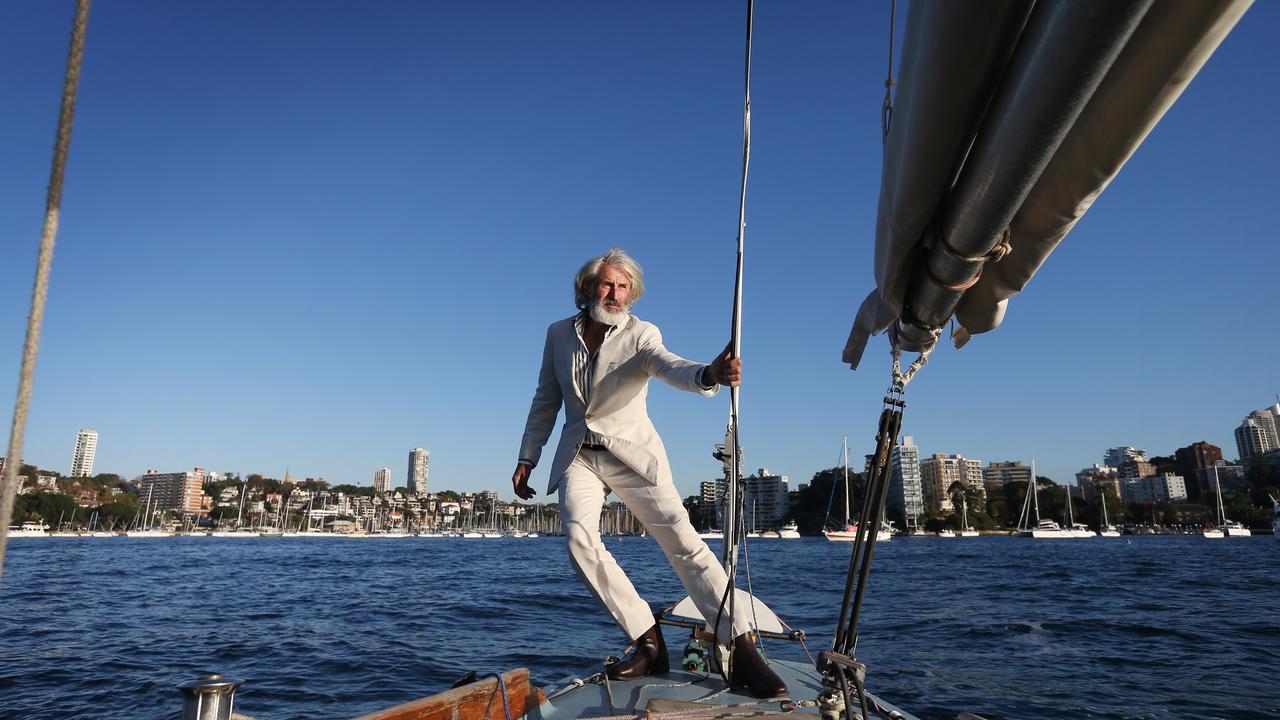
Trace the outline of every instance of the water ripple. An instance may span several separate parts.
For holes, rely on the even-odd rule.
[[[607,655],[621,653],[628,641],[581,586],[569,567],[561,539],[462,541],[138,539],[22,540],[11,543],[0,595],[0,718],[98,718],[127,702],[132,717],[148,720],[173,717],[181,705],[175,685],[207,671],[245,678],[236,708],[261,719],[352,717],[444,689],[469,670],[485,673],[526,665],[541,684],[596,671]],[[1271,669],[1280,665],[1280,621],[1272,610],[1280,589],[1274,540],[1264,538],[1217,544],[1175,536],[1059,544],[987,537],[968,540],[900,539],[880,547],[860,629],[859,658],[869,663],[869,686],[927,720],[950,719],[963,709],[991,719],[1080,718],[1280,718]],[[809,646],[815,652],[831,641],[850,547],[807,538],[798,542],[763,541],[749,545],[753,587],[790,625],[807,630]],[[684,592],[654,543],[635,539],[606,540],[641,592],[656,605],[677,600]],[[770,640],[769,653],[798,661],[805,656],[797,645]],[[682,647],[684,631],[667,630],[668,641]]]

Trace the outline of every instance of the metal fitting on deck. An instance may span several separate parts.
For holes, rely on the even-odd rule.
[[[212,673],[203,675],[194,680],[182,684],[177,687],[183,694],[183,707],[181,720],[231,720],[236,689],[242,684],[242,680],[227,678],[219,674]]]

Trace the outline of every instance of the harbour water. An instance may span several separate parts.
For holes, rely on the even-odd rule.
[[[236,710],[262,720],[293,718],[348,718],[444,689],[467,671],[492,672],[527,665],[540,685],[593,673],[607,654],[621,654],[626,642],[570,571],[561,539],[37,539],[12,540],[0,590],[0,718],[173,718],[182,704],[175,685],[210,670],[245,679]],[[951,718],[963,710],[989,718],[1280,718],[1280,611],[1280,544],[1268,536],[1213,542],[1190,536],[1053,541],[992,537],[966,539],[900,538],[878,547],[857,656],[869,664],[869,689],[927,719]],[[753,588],[789,625],[806,630],[814,654],[830,643],[851,546],[808,538],[796,541],[750,540],[747,550]],[[674,602],[683,592],[651,539],[610,537],[608,544],[650,603]],[[805,651],[796,644],[770,640],[767,652],[798,661]],[[683,630],[666,629],[673,652],[683,645]]]

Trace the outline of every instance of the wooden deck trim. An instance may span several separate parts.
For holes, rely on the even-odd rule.
[[[496,677],[489,677],[473,683],[360,717],[356,720],[506,720],[501,694]],[[512,720],[522,719],[530,709],[545,702],[546,698],[541,689],[532,687],[528,669],[517,668],[502,675]]]

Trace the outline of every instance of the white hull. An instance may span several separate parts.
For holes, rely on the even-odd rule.
[[[958,536],[954,531],[948,530],[942,530],[937,533],[937,536],[941,538],[954,538]]]
[[[1222,531],[1218,529],[1206,529],[1202,531],[1203,538],[1212,539],[1221,539],[1225,537]]]
[[[779,531],[779,535],[780,539],[799,539],[801,536],[799,532],[795,530],[787,530],[783,529],[785,530]]]
[[[856,540],[857,534],[857,530],[849,531],[824,531],[824,534],[829,541],[840,542],[851,542]],[[888,530],[880,530],[877,534],[877,542],[887,542],[892,540],[892,532]]]
[[[1119,531],[1111,529],[1106,530],[1102,530],[1097,534],[1101,537],[1119,537],[1122,535]]]
[[[1251,531],[1247,528],[1241,525],[1236,524],[1234,525],[1230,524],[1222,527],[1221,529],[1224,534],[1229,537],[1251,537],[1252,535]]]
[[[125,533],[127,537],[141,537],[148,538],[171,537],[172,535],[168,532],[157,530],[136,530],[132,531],[128,531]]]
[[[979,532],[975,530],[963,530],[956,533],[956,537],[976,537],[981,536]]]
[[[1056,529],[1040,528],[1022,532],[1019,536],[1026,537],[1030,537],[1036,539],[1070,539],[1078,537],[1072,531],[1060,528]]]
[[[19,527],[9,527],[7,536],[11,538],[18,537],[48,537],[47,526],[36,522],[27,522]]]

